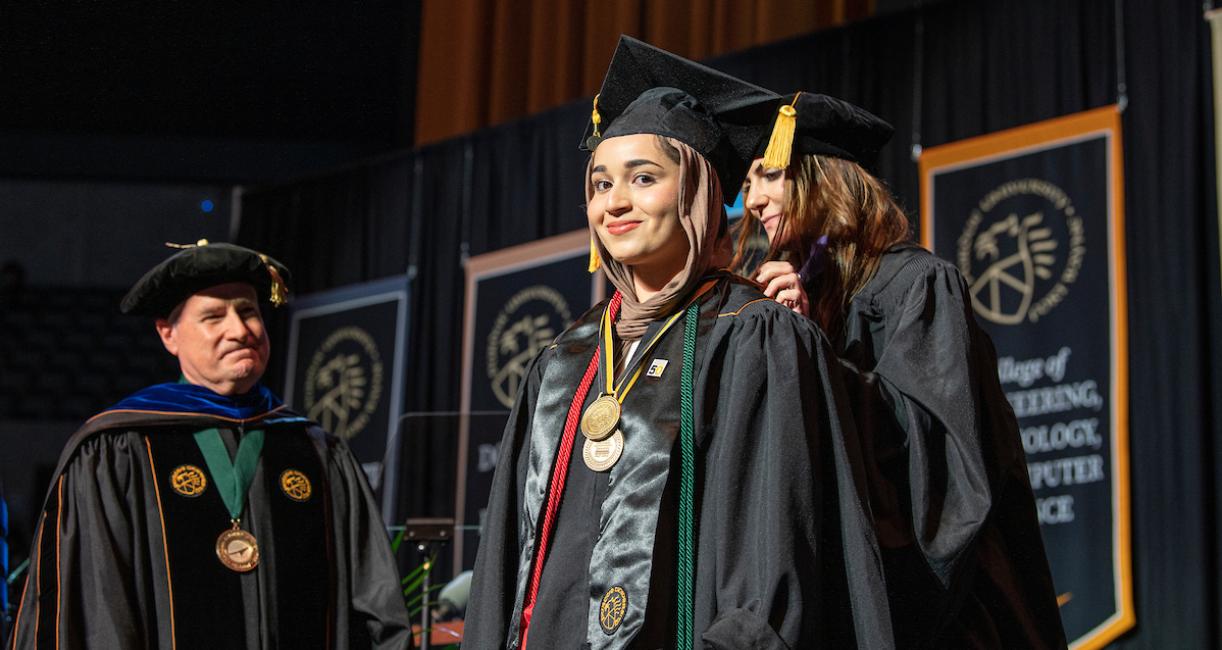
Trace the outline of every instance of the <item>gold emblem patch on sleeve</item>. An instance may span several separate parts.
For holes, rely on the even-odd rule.
[[[196,497],[203,493],[207,486],[207,478],[203,471],[198,467],[189,464],[176,467],[171,474],[171,485],[175,492],[186,497]]]
[[[279,481],[282,491],[290,498],[296,501],[303,502],[308,500],[312,494],[312,487],[310,482],[304,473],[294,469],[288,469],[281,473]]]
[[[604,633],[608,635],[614,634],[623,621],[627,610],[628,598],[625,590],[619,586],[614,586],[607,591],[603,597],[600,605],[599,618],[600,625]]]

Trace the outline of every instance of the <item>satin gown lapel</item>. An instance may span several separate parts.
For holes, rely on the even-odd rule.
[[[590,310],[583,321],[577,323],[559,338],[555,345],[562,349],[560,354],[555,354],[546,368],[540,385],[545,388],[540,390],[531,421],[527,471],[523,488],[520,539],[524,540],[519,557],[515,601],[508,638],[517,639],[524,596],[532,565],[532,560],[538,541],[536,535],[538,526],[542,525],[541,512],[546,503],[549,480],[571,402],[577,386],[597,346],[599,310]],[[580,431],[574,444],[574,454],[580,454]],[[590,394],[597,395],[597,391],[592,389]]]
[[[644,370],[625,400],[619,427],[625,438],[624,454],[604,477],[607,484],[601,504],[596,504],[600,532],[592,550],[588,574],[590,582],[586,637],[594,640],[592,648],[619,647],[625,639],[633,638],[645,623],[645,613],[655,595],[651,589],[651,576],[666,590],[660,596],[667,597],[672,583],[670,562],[673,534],[658,538],[660,512],[667,509],[663,499],[670,473],[672,449],[679,432],[679,382],[682,359],[682,322],[668,330],[652,349],[639,348],[635,360],[621,374],[630,378],[638,364],[648,369],[654,359],[665,359],[668,363],[660,377],[649,377]],[[609,635],[599,616],[603,595],[616,586],[627,595],[627,609],[619,626]],[[662,322],[654,322],[642,340],[651,341],[662,327]],[[582,465],[574,465],[574,471],[590,471]],[[654,558],[661,558],[661,564],[655,567]]]

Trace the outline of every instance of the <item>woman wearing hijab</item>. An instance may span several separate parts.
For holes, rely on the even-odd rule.
[[[813,324],[766,298],[750,284],[720,270],[730,257],[721,187],[739,187],[755,143],[749,131],[733,121],[741,108],[774,95],[624,36],[595,103],[586,189],[593,264],[600,259],[617,292],[581,317],[534,361],[507,424],[476,564],[464,648],[743,648],[886,647],[890,621],[868,520],[847,459],[857,457],[842,423],[843,391],[828,366],[831,352]]]
[[[993,344],[974,320],[967,288],[957,268],[910,242],[908,220],[881,181],[866,170],[893,132],[889,125],[855,105],[824,95],[800,93],[779,101],[779,116],[758,123],[763,130],[774,126],[766,151],[758,148],[744,185],[745,215],[739,237],[739,260],[751,232],[762,226],[769,240],[769,254],[754,276],[770,297],[815,321],[829,334],[840,357],[865,455],[871,506],[882,551],[896,642],[899,647],[972,648],[1063,648],[1066,644],[1039,527],[1016,420],[1001,388]]]

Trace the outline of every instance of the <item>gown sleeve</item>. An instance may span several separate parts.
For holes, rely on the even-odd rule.
[[[146,478],[141,461],[146,450],[136,434],[107,434],[96,436],[80,445],[52,484],[43,507],[31,551],[31,560],[16,622],[12,647],[17,650],[40,648],[149,647],[170,643],[169,629],[157,630],[153,617],[155,592],[154,581],[164,578],[149,573],[154,561],[165,562],[161,549],[151,549],[148,532],[159,530],[156,511],[139,508]]]
[[[1020,635],[1034,642],[1044,636],[1051,646],[1064,645],[1047,563],[1041,542],[1016,421],[996,375],[996,355],[988,336],[975,324],[965,282],[954,267],[936,262],[917,272],[906,292],[901,285],[894,303],[879,300],[887,324],[885,341],[875,343],[878,360],[873,370],[858,368],[852,361],[842,360],[867,460],[872,507],[883,554],[897,637],[902,646],[928,644],[943,632],[964,607],[981,573],[996,571],[1010,584],[993,584],[1008,602],[1000,606],[1004,617],[1021,620],[1034,611]],[[984,568],[980,559],[982,544],[1001,549]],[[1001,636],[1017,638],[1018,629]],[[1028,566],[1009,567],[1016,560]],[[998,525],[1009,529],[999,535]]]
[[[974,333],[968,325],[971,317],[960,275],[934,265],[918,278],[895,308],[895,325],[881,350],[873,372],[857,374],[865,396],[875,388],[885,410],[895,414],[899,427],[888,432],[879,422],[872,430],[881,433],[873,442],[884,464],[906,459],[907,495],[896,495],[896,499],[909,502],[908,523],[913,537],[934,574],[944,583],[949,580],[957,558],[968,544],[989,510],[992,488],[986,455],[981,432],[985,428],[982,387],[987,370],[973,357]]]
[[[332,450],[332,470],[343,489],[334,491],[344,502],[336,504],[336,521],[346,552],[339,560],[345,563],[349,592],[349,633],[353,640],[359,639],[360,646],[390,650],[401,650],[408,647],[411,639],[407,611],[398,578],[399,574],[376,502],[362,470],[346,444],[337,440]]]
[[[730,347],[718,381],[711,381],[702,400],[715,405],[714,420],[703,425],[716,428],[708,445],[701,511],[697,565],[697,647],[711,649],[889,647],[890,625],[880,563],[859,481],[852,468],[860,463],[845,393],[826,340],[811,323],[770,302],[750,309],[766,310],[743,320],[735,337],[722,343]],[[702,611],[710,623],[700,630]]]
[[[532,418],[549,350],[545,349],[532,363],[510,413],[499,449],[497,467],[493,476],[488,506],[480,538],[464,625],[463,646],[474,648],[505,648],[516,596],[518,564],[521,545],[519,525],[525,461],[524,452],[528,445]]]

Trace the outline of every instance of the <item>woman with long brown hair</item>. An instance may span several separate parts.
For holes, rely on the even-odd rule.
[[[819,323],[832,340],[851,393],[858,431],[866,454],[865,470],[876,534],[880,544],[895,637],[898,647],[1044,648],[1066,646],[1016,421],[999,383],[994,346],[974,320],[969,293],[957,268],[910,242],[909,221],[884,184],[867,170],[893,131],[888,124],[860,108],[825,95],[800,93],[782,100],[771,119],[759,124],[773,131],[752,162],[744,188],[745,214],[739,235],[738,258],[741,264],[752,232],[762,227],[769,240],[768,254],[753,274],[768,296]]]
[[[886,252],[903,250],[910,237],[908,220],[879,179],[851,160],[819,154],[801,156],[786,169],[766,168],[761,160],[754,164],[744,188],[750,197],[738,238],[738,254],[743,257],[749,236],[756,223],[761,223],[769,237],[769,257],[754,274],[756,281],[765,285],[766,294],[812,318],[833,338],[842,337],[846,308],[874,277]],[[797,280],[800,269],[805,269],[804,283]]]

